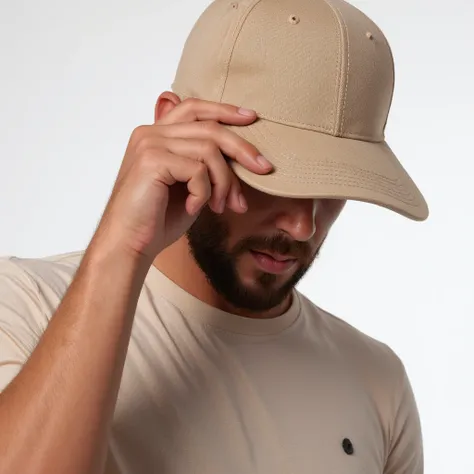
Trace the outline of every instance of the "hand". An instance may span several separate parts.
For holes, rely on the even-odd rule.
[[[238,213],[245,213],[247,204],[241,192],[240,182],[222,155],[236,160],[251,171],[260,174],[268,173],[272,168],[271,164],[262,157],[254,146],[225,127],[221,123],[247,126],[256,120],[256,113],[241,114],[238,107],[195,99],[186,99],[155,124],[139,126],[133,131],[112,193],[96,233],[105,236],[106,245],[115,248],[119,246],[151,262],[161,251],[181,237],[196,219],[201,209],[207,204],[217,213],[222,213],[226,206]]]

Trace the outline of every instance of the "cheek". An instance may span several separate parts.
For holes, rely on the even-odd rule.
[[[229,209],[223,214],[228,232],[228,244],[229,248],[232,248],[243,239],[252,234],[252,230],[256,229],[257,225],[257,218],[254,212],[249,209],[245,214],[238,214]]]

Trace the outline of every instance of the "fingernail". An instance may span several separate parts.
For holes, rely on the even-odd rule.
[[[239,108],[238,111],[239,114],[246,116],[255,116],[256,114],[257,113],[253,110],[244,108]]]
[[[260,166],[265,169],[268,168],[272,167],[272,165],[266,158],[261,155],[258,155],[256,159]]]
[[[239,193],[239,202],[240,204],[243,209],[247,209],[247,203],[245,198],[242,193]]]

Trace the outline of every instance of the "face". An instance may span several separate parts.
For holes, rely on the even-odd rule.
[[[345,201],[332,200],[293,199],[270,196],[241,183],[243,193],[248,201],[248,209],[246,213],[238,214],[228,209],[222,214],[216,214],[207,205],[202,211],[198,218],[186,234],[191,254],[215,290],[236,308],[256,312],[268,310],[282,303],[311,266],[318,254],[330,228],[344,207]]]

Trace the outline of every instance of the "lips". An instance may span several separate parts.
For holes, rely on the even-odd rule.
[[[269,252],[259,251],[255,250],[251,250],[255,253],[259,253],[270,257],[279,262],[284,262],[292,260],[295,260],[296,258],[292,256],[277,254]]]
[[[290,270],[295,265],[297,260],[292,258],[288,258],[288,256],[284,256],[277,254],[270,254],[252,250],[250,253],[253,257],[256,263],[260,269],[267,273],[276,274],[282,274]],[[280,258],[279,260],[276,258]]]

